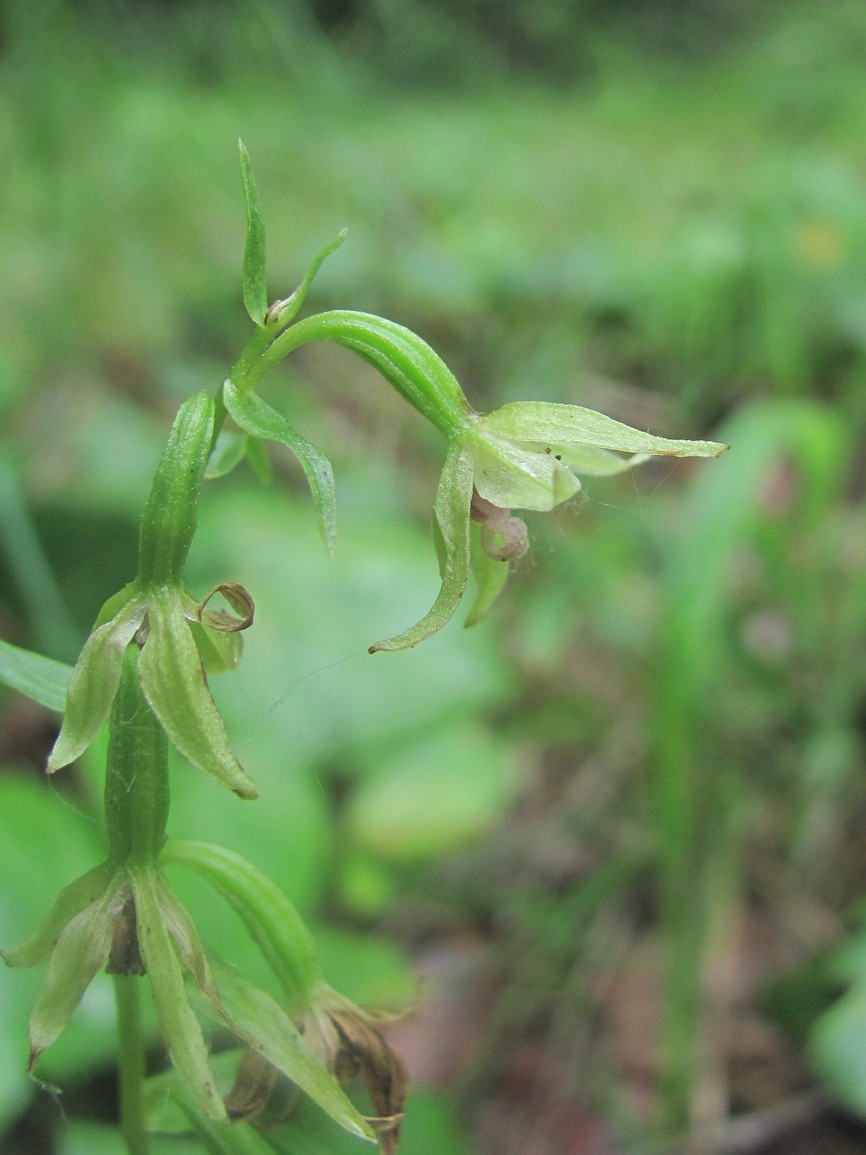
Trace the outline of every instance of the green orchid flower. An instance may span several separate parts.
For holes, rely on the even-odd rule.
[[[239,631],[252,624],[253,601],[242,587],[222,584],[198,602],[182,587],[182,572],[195,528],[198,497],[212,445],[215,401],[202,392],[182,405],[160,462],[141,524],[138,578],[106,602],[76,664],[68,686],[63,726],[47,763],[51,773],[74,761],[89,745],[108,718],[120,681],[125,655],[132,642],[137,648],[136,672],[145,698],[174,745],[186,758],[220,784],[244,798],[256,798],[256,789],[231,751],[225,727],[208,689],[205,675],[236,665],[240,655]],[[238,613],[238,617],[207,609],[209,601],[219,591]]]
[[[370,651],[408,649],[433,634],[449,621],[463,597],[471,568],[475,571],[479,593],[466,624],[480,621],[505,583],[509,562],[523,554],[529,541],[524,524],[510,515],[512,510],[548,511],[573,497],[581,487],[578,475],[610,476],[636,466],[651,456],[718,456],[728,448],[716,442],[667,439],[632,428],[597,412],[575,405],[538,402],[510,403],[487,415],[474,411],[450,369],[418,335],[394,322],[356,311],[329,311],[309,317],[278,333],[238,382],[229,382],[233,407],[239,397],[255,397],[251,387],[273,365],[302,344],[320,340],[341,344],[374,365],[400,394],[447,437],[448,448],[433,507],[433,535],[440,567],[441,590],[430,610],[414,627],[370,647]]]

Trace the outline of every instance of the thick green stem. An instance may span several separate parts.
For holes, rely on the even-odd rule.
[[[110,720],[105,792],[105,806],[110,860],[118,866],[155,863],[163,846],[170,801],[168,774],[168,738],[142,693],[137,670],[138,651],[134,644],[127,649],[119,688],[113,703]]]
[[[113,975],[117,1013],[119,1045],[120,1099],[121,1130],[129,1155],[149,1155],[145,1121],[143,1092],[145,1072],[144,1049],[141,1025],[139,993],[139,975]]]

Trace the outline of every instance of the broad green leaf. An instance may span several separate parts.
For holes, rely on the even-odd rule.
[[[0,640],[0,681],[49,709],[62,713],[65,708],[67,686],[74,667]]]
[[[218,964],[215,968],[221,1003],[214,1009],[233,1032],[298,1086],[342,1127],[355,1135],[372,1141],[374,1137],[370,1126],[346,1096],[334,1078],[311,1052],[303,1036],[290,1018],[270,995],[249,983],[227,967]]]
[[[480,428],[499,437],[520,442],[539,442],[546,445],[578,443],[620,452],[683,457],[716,457],[725,452],[728,446],[713,442],[669,439],[652,435],[630,427],[596,411],[573,405],[541,402],[516,402],[507,404],[477,420]]]
[[[123,886],[109,886],[98,899],[72,918],[63,929],[51,957],[47,974],[32,1013],[29,1026],[31,1053],[28,1067],[32,1070],[40,1054],[58,1037],[97,972],[108,957],[117,921],[127,897],[127,889]]]
[[[263,323],[268,304],[266,285],[266,238],[264,222],[260,211],[256,186],[252,171],[249,153],[240,139],[238,143],[241,173],[247,216],[247,226],[243,265],[242,285],[244,305],[251,319],[260,327]]]
[[[138,661],[139,679],[147,700],[172,742],[185,757],[219,784],[245,798],[255,798],[258,792],[233,754],[223,722],[204,679],[197,648],[184,616],[180,596],[171,590],[151,594],[148,607],[149,635]]]
[[[450,446],[437,490],[433,513],[433,533],[440,564],[441,589],[430,611],[416,624],[400,634],[370,646],[370,654],[382,650],[392,651],[410,648],[440,630],[452,617],[463,595],[468,579],[470,564],[469,516],[473,484],[472,463],[469,454],[456,440]]]
[[[126,603],[114,619],[96,628],[87,640],[69,681],[66,699],[66,709],[60,733],[48,760],[48,771],[53,772],[75,760],[88,746],[107,719],[119,685],[125,650],[143,621],[146,607],[141,598]]]
[[[200,1109],[210,1118],[226,1120],[226,1113],[208,1063],[208,1051],[199,1023],[188,1001],[180,962],[164,921],[155,873],[140,871],[130,877],[136,909],[139,945],[148,976],[162,1035],[166,1042],[170,1057]]]
[[[184,865],[198,872],[223,896],[241,918],[285,991],[290,1011],[308,1005],[311,994],[320,977],[313,941],[297,910],[280,888],[252,864],[235,852],[209,843],[184,841],[170,843],[162,855],[163,862]]]
[[[336,538],[336,502],[333,472],[329,460],[308,441],[293,430],[284,417],[252,391],[241,393],[231,381],[224,382],[223,395],[227,411],[239,426],[254,437],[275,441],[288,447],[297,458],[308,480],[316,509],[321,533],[329,553],[334,553]]]

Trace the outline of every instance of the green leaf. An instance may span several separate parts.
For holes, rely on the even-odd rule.
[[[73,667],[11,644],[0,639],[0,681],[49,709],[62,713],[65,708],[67,686],[72,673]]]
[[[223,393],[226,409],[237,424],[253,437],[276,441],[288,447],[298,459],[309,483],[317,513],[321,534],[329,553],[334,553],[336,538],[336,502],[333,472],[329,461],[319,450],[292,429],[284,417],[252,391],[241,393],[231,381],[224,382]]]
[[[469,519],[473,485],[472,458],[456,439],[450,445],[437,490],[433,513],[433,534],[440,566],[441,589],[430,611],[417,623],[402,633],[372,645],[368,652],[399,650],[412,647],[441,629],[452,617],[463,595],[468,579],[470,563]]]
[[[144,620],[145,602],[139,598],[127,602],[112,620],[96,628],[87,640],[69,681],[66,698],[66,709],[60,733],[48,759],[48,772],[52,773],[75,760],[89,745],[107,719],[120,682],[125,650]]]
[[[152,594],[148,608],[149,634],[138,661],[140,684],[147,700],[172,742],[185,757],[219,784],[246,799],[257,797],[257,790],[233,754],[225,727],[205,681],[197,649],[184,615],[179,594],[171,589]]]
[[[243,264],[242,284],[244,305],[251,319],[259,326],[263,325],[268,303],[266,287],[266,238],[264,222],[259,207],[257,190],[251,167],[249,153],[240,139],[238,145],[242,181],[246,206],[247,228]]]
[[[170,843],[162,855],[162,862],[184,865],[196,871],[215,887],[243,920],[249,932],[282,985],[292,1012],[309,1004],[312,991],[321,978],[311,935],[295,907],[277,885],[243,857],[225,848],[202,842],[183,841]]]
[[[40,1054],[57,1039],[99,969],[108,957],[116,924],[127,897],[126,886],[110,886],[96,900],[73,917],[62,930],[50,960],[47,974],[32,1013],[29,1026],[30,1048],[29,1070],[33,1068]]]
[[[519,442],[539,442],[546,445],[578,443],[621,452],[683,457],[717,457],[728,449],[728,445],[712,442],[669,439],[652,435],[630,427],[596,411],[573,405],[541,402],[517,402],[508,404],[478,419],[479,427],[500,437]]]
[[[249,983],[227,967],[214,965],[222,1003],[215,1006],[216,1012],[234,1033],[299,1087],[337,1122],[341,1127],[355,1135],[373,1141],[373,1133],[366,1121],[343,1092],[334,1078],[311,1052],[304,1038],[292,1020],[270,995]]]
[[[161,1032],[166,1042],[171,1060],[183,1078],[198,1107],[210,1118],[226,1120],[226,1112],[209,1066],[207,1047],[198,1021],[188,1001],[181,966],[164,920],[155,873],[151,871],[140,871],[130,876],[136,911],[139,945],[148,976]]]

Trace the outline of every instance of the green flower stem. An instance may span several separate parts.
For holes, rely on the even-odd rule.
[[[402,326],[379,317],[359,312],[336,310],[313,315],[281,332],[257,358],[243,355],[232,372],[231,379],[241,392],[252,389],[266,372],[297,347],[312,341],[328,341],[351,349],[377,368],[399,393],[446,436],[452,437],[465,431],[469,424],[470,409],[458,382],[439,356],[416,335]],[[258,339],[258,334],[247,348],[251,349]]]
[[[119,1038],[119,1056],[121,1130],[129,1155],[148,1155],[148,1144],[146,1130],[143,1092],[145,1073],[144,1049],[141,1025],[139,975],[113,975]]]
[[[133,644],[127,648],[120,683],[111,711],[105,789],[105,806],[110,860],[117,866],[148,864],[156,862],[163,846],[170,801],[168,774],[168,738],[142,693],[137,670],[138,648]]]

